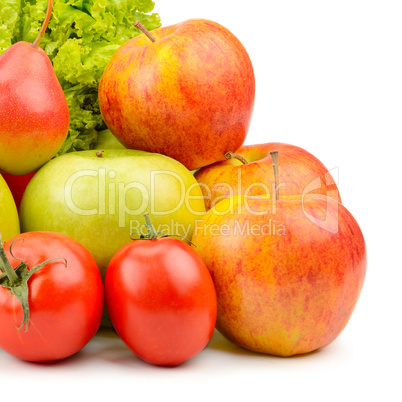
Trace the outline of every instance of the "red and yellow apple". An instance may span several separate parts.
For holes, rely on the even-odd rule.
[[[196,227],[192,241],[208,267],[216,287],[218,302],[217,329],[226,337],[239,345],[252,351],[282,356],[306,353],[327,346],[342,332],[349,320],[357,302],[364,282],[366,267],[366,251],[364,238],[357,222],[345,207],[330,197],[319,195],[308,195],[301,199],[280,199],[275,203],[268,197],[252,197],[236,196],[225,199],[212,208]]]
[[[300,196],[306,193],[313,193],[327,195],[339,201],[339,195],[337,187],[333,178],[324,164],[308,151],[293,145],[278,143],[261,144],[244,146],[235,153],[246,160],[247,165],[234,158],[202,168],[195,173],[195,177],[200,184],[203,192],[207,211],[224,198],[234,195],[258,195],[271,194],[275,187],[273,163],[270,153],[274,151],[279,151],[279,196]]]
[[[99,103],[103,118],[109,129],[123,145],[129,148],[164,154],[178,160],[191,171],[224,159],[227,151],[235,152],[244,143],[250,122],[255,98],[255,80],[252,64],[246,50],[237,38],[223,26],[209,20],[193,19],[175,25],[152,30],[153,42],[145,35],[138,36],[123,44],[112,58],[104,72],[99,86]]]

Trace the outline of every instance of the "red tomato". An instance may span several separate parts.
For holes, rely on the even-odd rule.
[[[193,357],[205,347],[213,334],[217,313],[216,292],[209,272],[204,262],[192,248],[182,241],[174,238],[166,237],[153,240],[136,240],[128,244],[118,251],[111,261],[107,270],[105,281],[106,304],[112,322],[118,334],[135,355],[150,363],[160,365],[177,365]]]
[[[89,342],[100,326],[104,303],[103,285],[99,271],[93,257],[80,243],[63,234],[48,232],[31,232],[19,235],[4,243],[5,252],[15,272],[20,259],[25,261],[29,270],[47,260],[57,258],[55,261],[48,263],[34,273],[27,281],[29,292],[28,300],[30,317],[27,332],[25,324],[21,327],[23,320],[23,310],[20,302],[9,289],[0,285],[0,348],[12,355],[24,360],[37,362],[63,359],[77,352]],[[2,277],[4,282],[4,264]],[[13,242],[11,254],[10,246]]]

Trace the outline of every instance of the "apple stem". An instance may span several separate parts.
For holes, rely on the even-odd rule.
[[[278,198],[279,183],[278,185],[279,180],[278,175],[278,151],[274,151],[270,153],[273,163],[274,174],[275,186],[275,193],[274,191],[275,200],[278,200],[279,196]]]
[[[45,19],[42,25],[38,35],[35,40],[32,44],[33,48],[37,49],[44,35],[51,17],[53,6],[53,0],[48,0],[47,12],[46,13]]]
[[[138,29],[148,37],[153,43],[157,41],[156,40],[150,33],[146,28],[140,21],[136,21],[134,24],[134,27]]]
[[[232,159],[236,159],[243,163],[244,164],[248,164],[248,162],[245,158],[240,155],[234,153],[230,151],[229,151],[225,153],[225,158],[228,160]]]

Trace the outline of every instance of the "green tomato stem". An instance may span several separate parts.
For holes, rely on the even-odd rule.
[[[144,217],[146,221],[147,234],[146,239],[154,240],[158,237],[158,233],[155,230],[151,222],[148,211],[147,213],[144,214]]]
[[[18,276],[15,271],[8,259],[3,246],[3,242],[1,240],[1,233],[0,235],[0,269],[3,273],[4,274],[0,276],[0,278],[6,276],[7,276],[10,284],[13,285],[17,284],[18,280]]]
[[[13,255],[12,250],[12,246],[16,240],[15,239],[10,248],[10,254],[16,259],[20,261],[20,264],[14,270],[6,255],[3,245],[0,238],[0,268],[3,273],[0,277],[0,285],[10,291],[14,297],[16,297],[20,303],[23,311],[23,319],[19,328],[15,328],[18,330],[22,329],[25,324],[25,332],[27,332],[29,328],[30,316],[29,301],[29,292],[28,281],[34,273],[50,262],[62,259],[67,267],[67,260],[60,258],[51,259],[43,262],[29,269],[26,263],[21,259]]]
[[[153,240],[165,238],[170,237],[179,237],[177,238],[183,239],[191,245],[192,245],[196,248],[198,247],[197,246],[184,236],[180,235],[169,234],[165,234],[161,232],[156,232],[151,222],[148,211],[144,216],[146,223],[145,225],[147,229],[147,234],[145,235],[141,235],[140,239],[143,240]],[[138,240],[133,238],[132,238],[132,240]]]

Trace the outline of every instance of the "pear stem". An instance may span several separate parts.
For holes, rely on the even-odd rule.
[[[273,163],[274,174],[275,186],[275,193],[274,191],[275,200],[278,200],[278,191],[279,183],[278,185],[279,180],[278,175],[278,151],[274,151],[270,153]]]
[[[229,151],[225,153],[225,158],[228,160],[232,159],[236,159],[243,163],[244,164],[248,164],[248,162],[245,158],[240,155],[234,153],[230,151]]]
[[[150,33],[146,28],[140,21],[136,21],[134,24],[134,27],[138,29],[146,35],[153,43],[157,41],[156,40]]]
[[[44,35],[51,17],[53,6],[53,0],[48,0],[48,5],[46,14],[45,19],[38,35],[34,42],[33,41],[32,46],[36,49],[38,48],[41,41]]]

